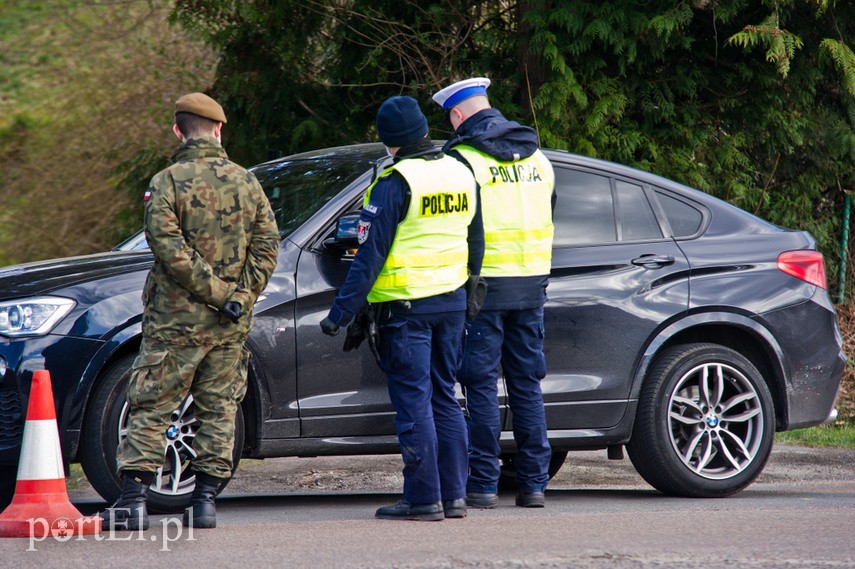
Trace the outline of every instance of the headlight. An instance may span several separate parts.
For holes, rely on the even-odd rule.
[[[58,297],[37,297],[29,299],[16,301],[0,302],[0,334],[11,337],[44,335],[50,332],[56,324],[70,312],[75,305],[74,300]]]

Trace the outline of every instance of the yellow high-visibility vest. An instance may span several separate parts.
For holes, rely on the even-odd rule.
[[[552,243],[554,231],[552,217],[551,198],[554,186],[554,173],[550,162],[540,150],[526,158],[509,162],[500,162],[487,154],[465,145],[455,147],[470,165],[479,185],[485,240],[485,250],[481,272],[482,276],[497,277],[548,275],[551,269]]]
[[[468,277],[468,227],[475,214],[476,206],[475,182],[469,169],[454,158],[446,156],[434,161],[416,158],[402,160],[381,173],[378,180],[397,170],[408,183],[411,193],[409,208],[403,221],[398,225],[392,245],[384,265],[367,298],[372,303],[396,300],[424,298],[453,291],[463,285]],[[369,203],[376,180],[367,190],[363,207]]]

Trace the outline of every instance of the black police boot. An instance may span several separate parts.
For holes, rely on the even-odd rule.
[[[376,512],[375,517],[379,519],[413,520],[420,521],[439,521],[444,519],[443,504],[441,501],[433,503],[417,504],[402,500],[395,504],[379,508]]]
[[[123,485],[121,496],[114,505],[99,514],[104,529],[121,530],[145,530],[149,528],[149,521],[146,504],[149,488],[154,479],[154,473],[138,471],[122,471]]]
[[[458,498],[460,499],[444,500],[442,501],[444,516],[447,518],[464,518],[467,514],[467,503],[465,498]]]
[[[184,527],[203,528],[216,528],[215,498],[219,488],[224,479],[216,477],[203,473],[197,473],[195,487],[188,508],[184,511],[183,522]]]
[[[536,491],[534,492],[521,492],[517,494],[515,502],[517,506],[521,507],[534,508],[545,507],[545,494],[541,491]]]
[[[470,507],[481,509],[490,509],[495,508],[498,503],[498,495],[495,493],[473,493],[469,492],[465,498],[466,504]]]

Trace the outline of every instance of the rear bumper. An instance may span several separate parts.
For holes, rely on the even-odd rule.
[[[842,337],[838,326],[837,315],[825,292],[818,290],[814,298],[807,302],[766,313],[762,317],[766,325],[777,339],[782,350],[785,366],[788,372],[783,391],[784,424],[778,426],[778,430],[789,430],[818,425],[828,421],[836,411],[833,407],[847,359],[842,347]]]

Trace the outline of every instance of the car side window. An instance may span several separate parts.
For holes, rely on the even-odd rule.
[[[641,186],[616,179],[615,185],[617,196],[620,226],[620,240],[662,239],[662,233],[654,214]]]
[[[555,229],[554,236],[554,246],[576,246],[580,245],[615,242],[617,238],[614,205],[609,178],[596,174],[559,167],[555,167],[555,188],[557,199],[553,215]]]
[[[703,220],[703,216],[702,212],[688,204],[669,195],[662,192],[657,191],[656,196],[668,220],[675,237],[683,237],[693,235],[699,230]]]
[[[651,239],[661,239],[663,235],[655,215],[642,187],[622,180],[613,180],[606,176],[562,167],[555,167],[557,201],[553,216],[555,228],[554,246],[573,246],[610,243],[620,241]]]

